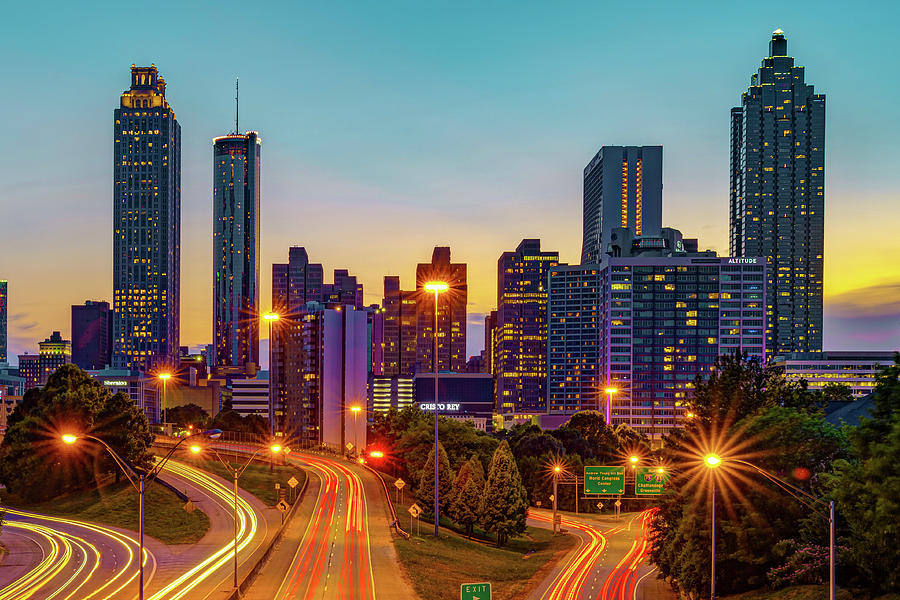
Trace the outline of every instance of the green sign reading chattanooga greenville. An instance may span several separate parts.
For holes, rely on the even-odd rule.
[[[598,494],[617,495],[624,494],[625,486],[625,466],[584,466],[584,493],[589,494]]]
[[[651,495],[656,495],[661,494],[669,477],[668,473],[661,467],[637,467],[636,472],[636,494]]]

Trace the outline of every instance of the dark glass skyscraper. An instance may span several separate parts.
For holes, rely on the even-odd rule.
[[[154,67],[131,66],[131,87],[121,95],[120,106],[114,112],[113,275],[113,309],[114,367],[145,371],[160,363],[175,363],[179,352],[180,284],[181,142],[180,127],[165,97],[166,83]]]
[[[418,315],[416,373],[434,371],[435,363],[433,358],[434,330],[434,295],[424,289],[425,284],[433,280],[449,284],[449,290],[439,295],[438,302],[438,323],[437,370],[463,373],[466,369],[467,281],[467,265],[463,263],[451,263],[450,247],[435,247],[431,263],[419,263],[416,272],[417,309]]]
[[[514,252],[503,252],[498,261],[498,278],[496,324],[492,336],[495,382],[495,410],[502,413],[521,412],[542,412],[546,411],[547,351],[547,286],[549,270],[559,264],[559,252],[541,251],[540,239],[524,239]]]
[[[87,300],[83,305],[72,305],[71,310],[72,354],[72,362],[84,370],[100,370],[109,366],[112,346],[112,334],[110,308],[108,302]]]
[[[662,146],[603,146],[584,169],[583,180],[583,233],[582,264],[598,264],[604,255],[613,228],[624,227],[633,229],[637,235],[655,235],[660,232],[662,220]]]
[[[8,284],[6,280],[0,280],[0,363],[7,363],[7,332],[8,292]]]
[[[260,156],[261,141],[256,132],[243,133],[214,138],[213,187],[213,258],[214,278],[213,300],[215,357],[213,365],[219,366],[242,366],[246,363],[259,364],[259,260]]]
[[[821,351],[823,315],[824,178],[825,154],[825,95],[814,93],[814,86],[806,84],[804,67],[794,65],[794,58],[787,56],[787,43],[782,30],[775,30],[769,45],[769,53],[751,79],[750,87],[742,95],[741,106],[731,109],[730,252],[735,257],[764,256],[768,261],[766,348],[775,353]]]

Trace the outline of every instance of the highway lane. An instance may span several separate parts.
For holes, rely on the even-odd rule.
[[[57,517],[53,517],[12,509],[4,509],[7,513],[2,540],[10,546],[10,552],[24,552],[20,557],[25,559],[11,570],[10,576],[6,576],[6,567],[0,568],[0,600],[108,600],[137,598],[137,564],[139,549],[136,539],[131,535],[103,526]],[[144,558],[145,578],[151,581],[156,569],[156,562],[152,554],[145,549]]]

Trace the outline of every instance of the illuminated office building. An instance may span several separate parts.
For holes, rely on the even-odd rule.
[[[855,397],[862,397],[874,391],[877,374],[885,367],[894,365],[893,352],[881,351],[826,351],[807,353],[791,353],[773,357],[770,364],[774,367],[781,369],[787,379],[797,381],[801,379],[806,380],[810,391],[821,391],[827,384],[837,384],[847,386]]]
[[[466,369],[467,264],[463,263],[451,263],[450,247],[434,247],[432,263],[419,263],[416,270],[417,314],[417,344],[416,373],[433,372],[435,365],[433,358],[434,330],[434,294],[424,290],[425,284],[432,281],[440,281],[448,284],[449,288],[446,292],[440,293],[438,299],[438,319],[437,370],[463,373]]]
[[[19,377],[24,378],[24,389],[26,390],[42,386],[41,378],[42,374],[39,354],[26,354],[18,355],[18,369]]]
[[[399,276],[384,276],[384,294],[382,303],[383,317],[383,350],[382,375],[386,377],[410,377],[415,373],[417,349],[418,312],[415,291],[405,291],[401,289]]]
[[[495,381],[495,410],[500,413],[541,411],[546,407],[547,307],[547,282],[549,270],[559,264],[559,252],[541,251],[540,239],[524,239],[514,252],[503,252],[498,261],[498,278],[496,324],[492,333],[492,344]]]
[[[814,87],[805,82],[805,70],[787,55],[787,43],[782,30],[775,30],[769,44],[769,52],[757,72],[752,75],[749,88],[742,94],[741,106],[731,109],[730,252],[735,257],[763,256],[768,259],[767,317],[767,346],[775,353],[822,351],[825,151],[825,95],[814,93]]]
[[[548,321],[548,412],[564,415],[587,409],[606,410],[607,398],[604,389],[616,388],[612,397],[610,420],[613,425],[624,423],[656,439],[685,417],[685,405],[696,376],[709,374],[718,356],[742,351],[759,360],[765,360],[764,329],[765,259],[717,257],[713,251],[697,252],[696,240],[683,240],[679,231],[665,228],[656,236],[635,236],[631,231],[619,228],[611,231],[610,253],[600,265],[560,266],[550,269]]]
[[[260,159],[261,141],[256,131],[218,137],[213,140],[213,319],[213,327],[215,354],[213,366],[241,366],[247,363],[259,364],[259,261]]]
[[[619,227],[631,228],[637,235],[657,235],[661,229],[662,215],[662,146],[603,146],[583,170],[583,231],[582,264],[598,263],[605,254],[612,229]]]
[[[177,363],[179,348],[180,289],[181,141],[180,127],[165,96],[166,85],[155,66],[131,68],[131,87],[122,94],[114,115],[113,270],[113,366],[146,372],[159,364]]]

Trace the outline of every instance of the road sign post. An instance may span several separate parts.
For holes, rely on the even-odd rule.
[[[461,584],[460,595],[460,600],[491,600],[491,584],[487,582],[480,583],[467,583]]]
[[[584,494],[619,495],[624,494],[625,488],[625,466],[584,466]]]

